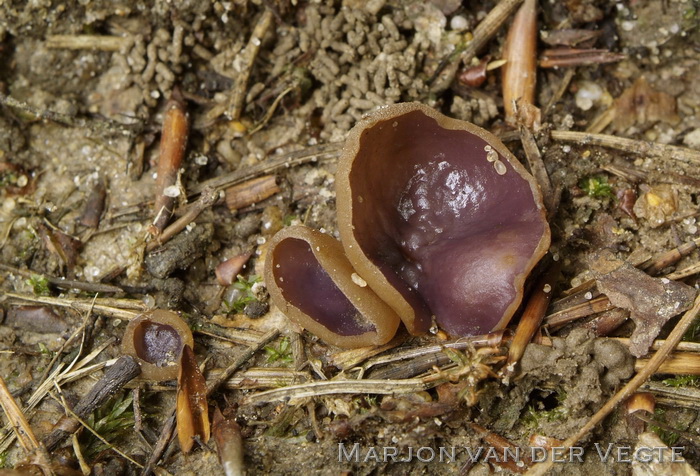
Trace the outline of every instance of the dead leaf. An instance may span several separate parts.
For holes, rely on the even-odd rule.
[[[196,436],[204,443],[208,442],[210,435],[210,425],[208,415],[207,393],[206,382],[198,367],[193,351],[189,345],[185,345],[181,354],[178,377],[177,408],[176,412],[178,439],[183,452],[187,453],[192,449]]]
[[[244,473],[243,458],[244,454],[243,449],[243,443],[239,425],[232,419],[225,419],[221,411],[217,408],[214,414],[212,426],[212,433],[216,443],[219,460],[224,469],[226,476],[240,475]]]
[[[79,250],[82,245],[81,241],[67,234],[56,228],[51,229],[42,223],[39,223],[38,230],[47,249],[52,253],[57,255],[66,267],[68,277],[72,275],[77,259]]]
[[[673,124],[677,123],[680,119],[676,112],[676,98],[666,93],[654,90],[642,76],[634,84],[624,91],[620,97],[615,100],[615,116],[613,120],[614,130],[623,131],[633,125],[649,125],[661,121]]]
[[[697,293],[693,287],[663,278],[653,278],[622,260],[617,259],[611,251],[605,250],[593,255],[591,261],[591,268],[595,276],[598,289],[607,296],[612,304],[630,311],[630,316],[636,326],[630,338],[630,351],[636,358],[646,354],[665,323],[670,319],[691,307]]]

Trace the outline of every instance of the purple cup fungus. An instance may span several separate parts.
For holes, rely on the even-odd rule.
[[[396,332],[400,321],[396,313],[373,292],[355,271],[343,252],[342,245],[332,237],[303,226],[291,226],[280,231],[271,240],[265,265],[265,280],[273,302],[292,320],[327,342],[342,347],[357,347],[383,344],[390,340]]]
[[[179,357],[185,344],[193,347],[193,335],[187,324],[177,313],[164,310],[155,310],[142,314],[128,323],[123,336],[121,347],[124,354],[130,355],[136,358],[142,369],[141,378],[145,380],[160,381],[169,380],[177,378]]]
[[[496,137],[473,124],[449,118],[419,103],[405,103],[384,107],[354,127],[347,138],[336,176],[337,212],[342,249],[335,239],[297,227],[284,230],[272,240],[266,262],[266,279],[273,302],[293,320],[330,343],[347,347],[382,344],[390,339],[396,326],[394,314],[398,316],[411,334],[417,335],[428,331],[434,315],[440,327],[451,334],[462,336],[483,334],[504,328],[521,303],[525,279],[551,244],[542,197],[535,180]],[[367,326],[373,326],[375,333],[360,333]],[[353,295],[360,288],[370,297]]]

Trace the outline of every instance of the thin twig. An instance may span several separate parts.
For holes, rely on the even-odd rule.
[[[435,72],[433,76],[429,81],[431,85],[431,93],[439,93],[449,88],[458,70],[461,63],[469,64],[475,56],[497,32],[504,23],[520,4],[524,0],[501,0],[487,15],[479,24],[475,29],[473,33],[473,38],[465,47],[460,54],[453,54],[448,57]]]
[[[112,450],[139,468],[143,468],[143,465],[134,460],[133,459],[110,443],[105,439],[81,418],[74,412],[69,408],[64,406],[64,408],[67,413],[69,417],[74,419],[91,433],[104,444]],[[58,402],[62,404],[63,402],[57,396],[50,392],[50,396]]]
[[[434,384],[429,384],[423,379],[383,380],[368,380],[322,381],[274,389],[248,396],[245,400],[246,403],[258,404],[291,399],[298,399],[337,394],[381,394],[388,395],[419,392],[431,388]]]
[[[551,314],[545,317],[544,321],[547,327],[559,327],[572,321],[594,314],[616,308],[610,302],[607,296],[601,296],[591,300]]]
[[[552,216],[556,211],[555,194],[538,146],[532,132],[528,127],[521,125],[520,130],[521,141],[532,173],[541,189],[548,215]]]
[[[700,237],[667,251],[655,257],[652,262],[647,265],[642,267],[648,274],[653,276],[657,274],[665,268],[674,264],[684,257],[688,255],[700,246]]]
[[[39,449],[41,445],[35,436],[27,420],[22,411],[15,401],[5,383],[4,379],[0,378],[0,405],[9,421],[16,434],[19,441],[26,452],[31,453]]]
[[[207,187],[211,187],[218,190],[224,188],[240,183],[260,175],[271,173],[279,169],[288,168],[310,162],[320,162],[335,159],[339,156],[343,143],[332,143],[328,144],[323,144],[284,154],[281,157],[269,159],[250,167],[239,170],[202,182],[191,187],[190,194],[196,194],[200,193]]]
[[[72,127],[88,129],[96,132],[105,133],[118,133],[124,135],[129,135],[141,128],[141,124],[123,124],[108,120],[86,119],[74,117],[69,115],[47,110],[39,110],[22,101],[17,100],[12,97],[0,93],[0,104],[34,116],[41,119]]]
[[[233,87],[232,96],[229,108],[229,118],[235,121],[239,119],[243,110],[245,98],[247,94],[247,84],[253,68],[253,66],[264,37],[272,23],[274,16],[270,9],[265,8],[254,28],[247,45],[242,54],[240,70]]]
[[[30,278],[34,276],[38,275],[45,279],[48,283],[63,289],[76,289],[92,293],[124,293],[123,289],[117,286],[113,285],[98,283],[91,283],[50,276],[40,273],[36,273],[29,270],[23,270],[0,262],[0,269],[11,273],[16,274]]]
[[[119,358],[116,363],[107,370],[104,375],[76,405],[71,413],[79,419],[85,419],[95,410],[101,406],[127,383],[140,374],[141,369],[134,357],[126,355]],[[72,418],[63,416],[56,424],[53,431],[45,438],[44,443],[49,452],[54,449],[67,437],[79,429],[79,422]]]
[[[100,314],[118,318],[131,320],[148,309],[146,305],[142,301],[127,299],[118,299],[100,298],[96,299],[94,305],[92,300],[75,298],[58,298],[46,296],[39,296],[11,293],[5,293],[6,297],[30,302],[34,302],[64,307],[68,307],[85,312],[92,310]]]
[[[247,348],[236,360],[211,382],[207,386],[207,397],[211,396],[219,387],[223,384],[245,363],[257,352],[270,342],[277,338],[279,331],[275,329],[267,333],[253,346]]]
[[[219,196],[219,192],[211,188],[203,190],[200,198],[189,206],[184,214],[166,228],[151,241],[146,244],[146,252],[152,251],[168,241],[178,233],[184,229],[198,217],[201,212],[215,204]]]
[[[128,36],[96,35],[51,35],[46,37],[46,47],[60,49],[83,49],[107,51],[123,51],[134,43],[133,38]]]
[[[556,103],[562,98],[564,94],[568,89],[569,85],[575,74],[576,70],[575,68],[567,69],[556,90],[552,96],[547,102],[542,110],[542,114],[543,118],[549,117],[549,114]]]
[[[696,164],[700,163],[700,151],[682,147],[655,143],[603,134],[592,134],[583,132],[552,130],[551,135],[552,139],[567,142],[572,142],[583,145],[593,145],[607,147],[639,155],[654,157],[673,159]]]

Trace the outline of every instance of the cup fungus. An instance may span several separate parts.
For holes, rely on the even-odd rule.
[[[122,341],[122,352],[135,357],[142,368],[141,377],[146,380],[161,381],[175,379],[178,375],[178,361],[183,348],[186,344],[193,348],[193,335],[185,321],[174,312],[163,310],[155,310],[143,314],[134,319],[127,325]]]
[[[441,327],[452,335],[479,335],[503,328],[521,303],[525,278],[549,247],[550,233],[540,192],[533,178],[495,136],[472,124],[447,117],[419,103],[405,103],[386,107],[354,127],[347,138],[336,176],[338,225],[343,249],[333,238],[298,227],[284,230],[272,240],[266,266],[266,279],[273,302],[294,320],[328,342],[347,347],[386,343],[394,333],[397,314],[411,334],[417,335],[429,330],[433,314]]]

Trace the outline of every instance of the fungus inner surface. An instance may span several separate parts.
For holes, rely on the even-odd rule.
[[[169,325],[165,325],[147,320],[143,320],[134,331],[134,347],[137,354],[142,360],[160,367],[173,365],[179,356],[183,344],[180,336],[176,329]]]
[[[535,252],[546,232],[546,224],[530,184],[507,160],[479,136],[465,130],[446,129],[420,111],[413,111],[378,123],[364,130],[349,177],[352,194],[352,223],[356,240],[367,256],[410,303],[422,299],[436,316],[438,323],[451,334],[472,335],[491,331],[509,310],[518,294]]]
[[[374,326],[368,322],[337,286],[315,257],[309,244],[304,240],[293,238],[287,238],[279,243],[274,251],[274,264],[273,275],[286,300],[305,314],[334,333],[343,336],[359,335],[375,330]]]

